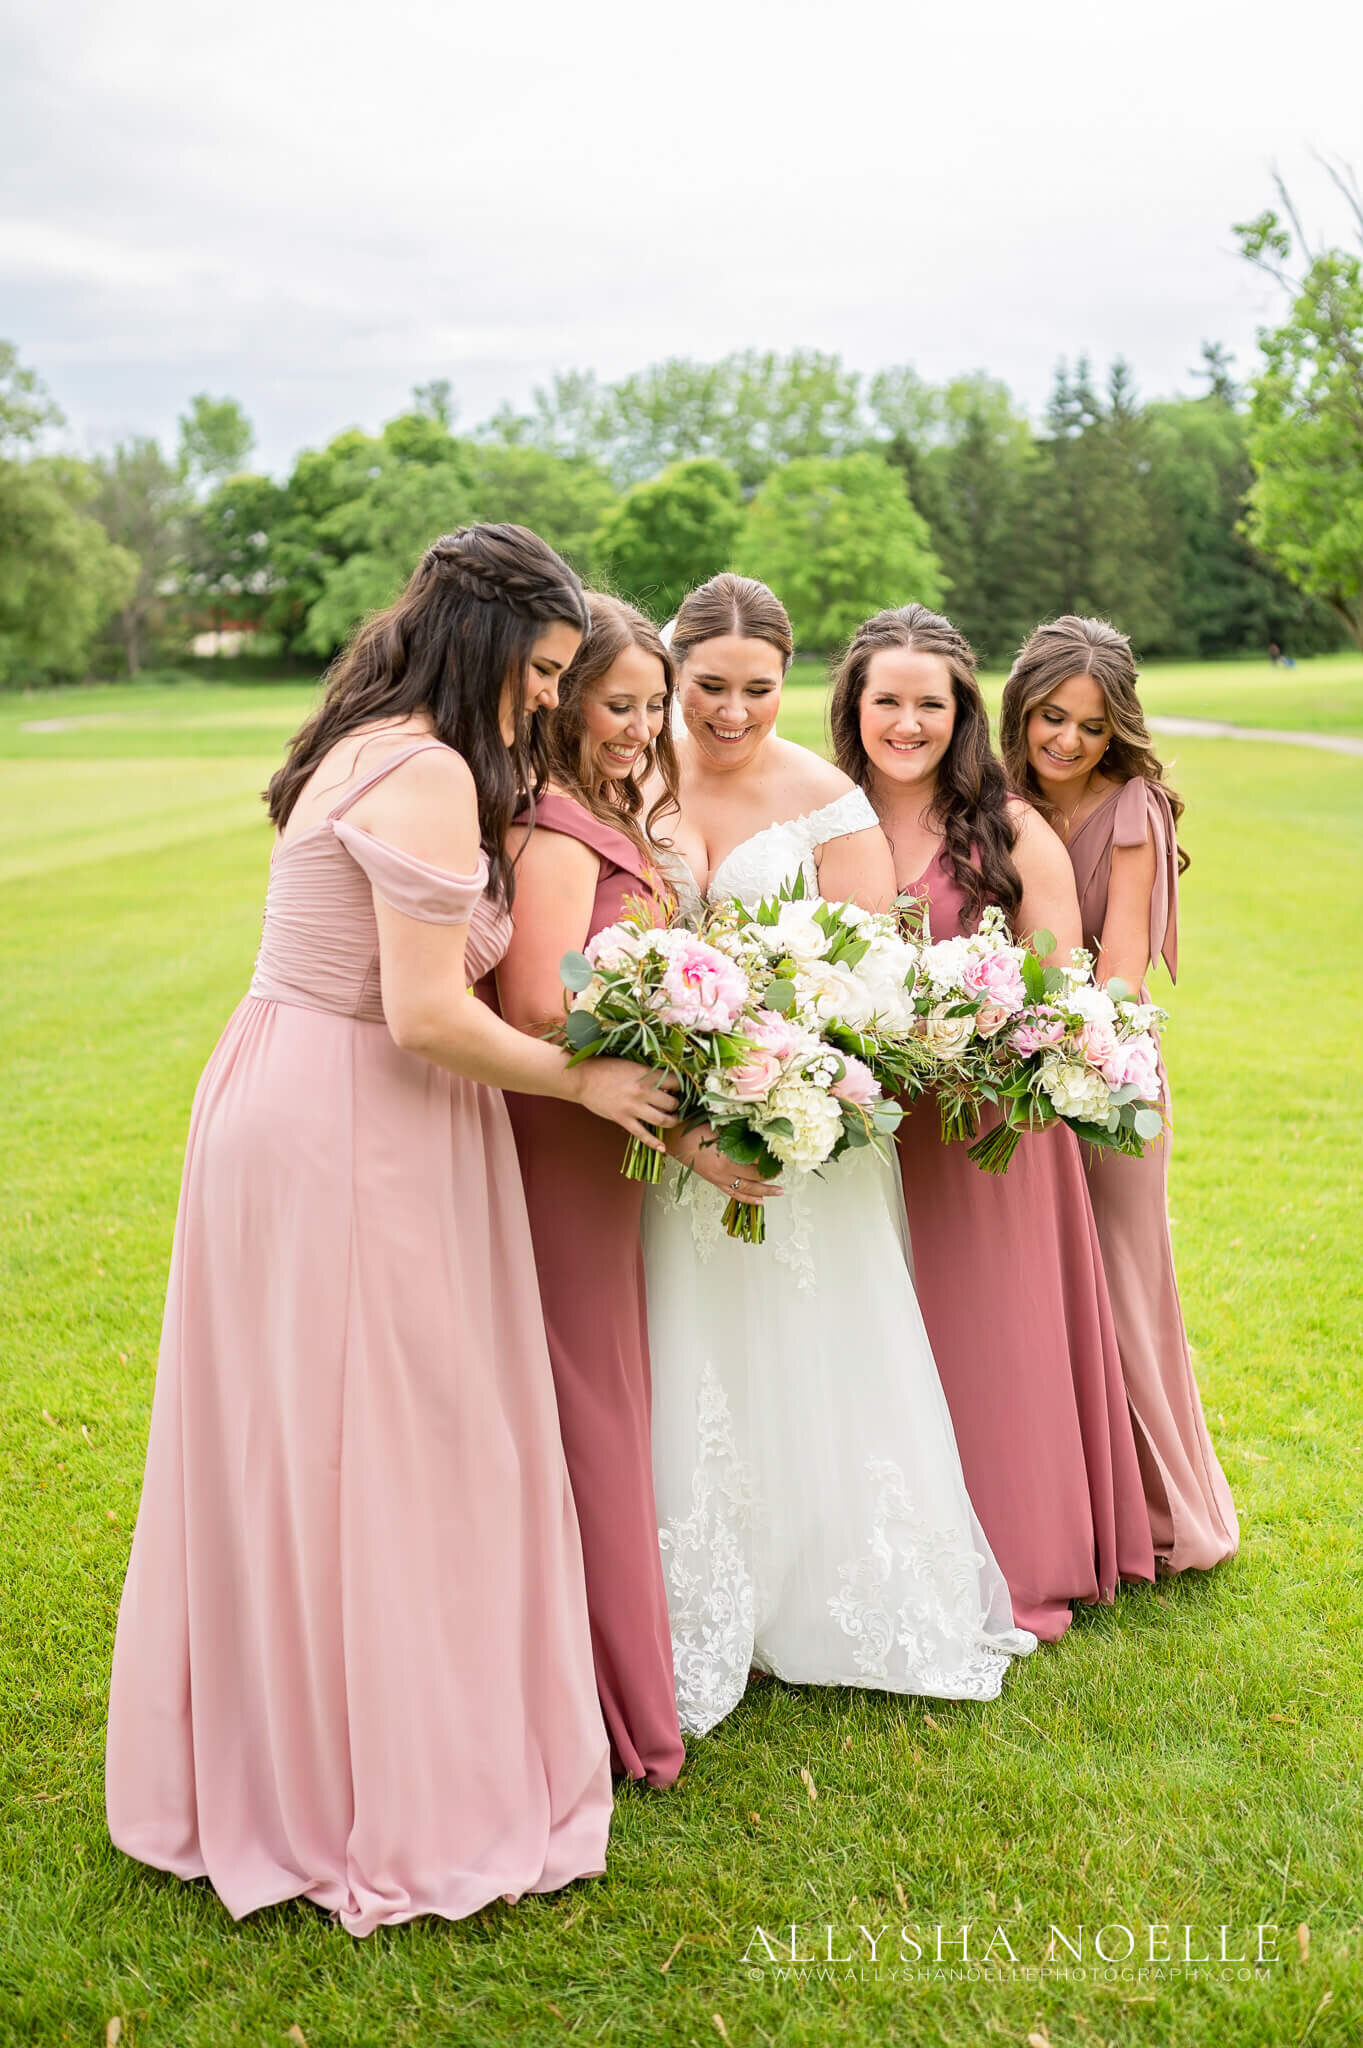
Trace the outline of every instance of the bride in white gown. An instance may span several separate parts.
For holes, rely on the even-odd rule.
[[[792,1175],[766,1202],[766,1243],[759,1248],[728,1239],[720,1225],[728,1196],[762,1198],[764,1184],[692,1133],[672,1146],[695,1173],[675,1169],[645,1204],[643,1226],[652,1375],[655,1487],[682,1729],[707,1732],[737,1705],[752,1667],[790,1681],[984,1701],[998,1694],[1010,1658],[1034,1649],[1035,1637],[1014,1627],[1008,1591],[968,1500],[948,1412],[914,1294],[899,1171],[868,1149],[845,1156],[824,1177]],[[884,909],[894,895],[893,859],[868,800],[835,767],[773,732],[792,641],[785,611],[764,585],[724,574],[687,597],[672,632],[683,714],[681,804],[671,860],[681,897],[759,901],[801,871],[809,893]]]

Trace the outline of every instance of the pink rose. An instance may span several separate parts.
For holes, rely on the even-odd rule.
[[[1089,1021],[1082,1026],[1077,1035],[1076,1043],[1080,1055],[1087,1065],[1101,1072],[1111,1087],[1121,1086],[1122,1082],[1115,1077],[1121,1070],[1120,1047],[1116,1032],[1111,1025],[1100,1021]]]
[[[670,952],[656,1005],[663,1020],[690,1028],[717,1031],[731,1031],[749,996],[747,981],[739,967],[724,954],[698,940],[687,939]]]
[[[725,1070],[722,1082],[723,1092],[739,1101],[752,1102],[764,1100],[779,1079],[783,1070],[780,1058],[773,1052],[759,1047],[753,1050],[739,1063]]]
[[[767,1009],[760,1009],[745,1025],[745,1032],[748,1037],[783,1060],[789,1058],[796,1050],[800,1042],[799,1032],[783,1015]]]
[[[845,1070],[843,1076],[832,1084],[830,1092],[834,1097],[864,1108],[881,1096],[881,1088],[870,1068],[855,1056],[844,1053],[840,1055],[844,1062]]]
[[[1160,1084],[1158,1068],[1158,1051],[1153,1038],[1147,1033],[1143,1033],[1120,1045],[1119,1052],[1122,1079],[1115,1085],[1136,1087],[1140,1099],[1155,1102],[1160,1100]]]
[[[1047,1046],[1057,1044],[1063,1036],[1064,1028],[1063,1021],[1047,1008],[1038,1007],[1024,1024],[1018,1026],[1010,1035],[1008,1042],[1011,1048],[1025,1058],[1030,1058]]]
[[[1017,961],[1007,953],[992,953],[971,960],[962,974],[963,987],[971,994],[985,997],[1010,1016],[1021,1010],[1025,1001],[1025,988],[1021,971]]]
[[[985,1039],[996,1034],[1008,1020],[1010,1012],[1001,1004],[994,1001],[986,1001],[976,1015],[975,1024],[977,1035]]]

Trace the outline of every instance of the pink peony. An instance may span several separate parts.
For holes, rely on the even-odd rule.
[[[1064,1035],[1064,1021],[1046,1008],[1039,1008],[1032,1013],[1030,1021],[1018,1026],[1009,1036],[1009,1046],[1024,1058],[1032,1057],[1044,1048],[1058,1043]]]
[[[1147,1033],[1142,1033],[1119,1046],[1119,1057],[1121,1064],[1121,1079],[1116,1085],[1135,1085],[1141,1099],[1157,1103],[1160,1098],[1160,1084],[1158,1068],[1158,1052],[1154,1039]]]
[[[1000,1003],[993,1001],[986,1001],[976,1015],[975,1022],[977,1035],[983,1038],[993,1037],[1008,1020],[1010,1014]]]
[[[972,959],[963,971],[962,982],[969,993],[987,998],[990,1002],[999,1006],[1010,1016],[1024,1008],[1025,988],[1021,971],[1017,961],[1007,953],[999,952]]]
[[[870,1068],[863,1062],[850,1054],[842,1054],[845,1070],[843,1076],[832,1084],[830,1092],[834,1097],[864,1108],[881,1096],[881,1088]]]
[[[764,1100],[783,1073],[782,1061],[775,1052],[758,1047],[739,1063],[725,1070],[722,1082],[723,1092],[739,1101],[752,1102]]]
[[[745,1034],[759,1045],[775,1054],[782,1060],[789,1058],[797,1049],[800,1043],[800,1034],[787,1018],[772,1010],[760,1009],[745,1025]]]
[[[604,927],[590,939],[584,949],[586,958],[595,968],[609,972],[625,967],[633,956],[632,942],[633,935],[617,924]]]
[[[749,996],[748,983],[740,968],[724,954],[698,940],[688,938],[670,952],[656,1005],[663,1020],[686,1027],[722,1031],[731,1031]]]

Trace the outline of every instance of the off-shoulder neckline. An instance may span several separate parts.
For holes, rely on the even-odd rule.
[[[401,862],[432,878],[470,887],[485,887],[489,872],[486,854],[481,849],[475,869],[471,874],[462,874],[435,866],[379,837],[367,829],[344,818],[329,817],[308,828],[292,839],[282,842],[277,840],[271,852],[271,867],[284,854],[304,844],[322,832],[330,831],[334,838],[343,840],[345,832],[356,834]]]

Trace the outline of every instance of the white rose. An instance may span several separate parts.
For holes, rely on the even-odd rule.
[[[975,1021],[973,1015],[953,1016],[948,1014],[952,1004],[938,1004],[928,1014],[924,1021],[924,1038],[929,1050],[942,1060],[953,1061],[960,1058],[974,1033]]]
[[[1100,1072],[1084,1064],[1053,1057],[1042,1063],[1041,1086],[1059,1115],[1081,1121],[1105,1124],[1110,1110],[1110,1091]]]
[[[877,937],[871,941],[867,952],[854,971],[871,1004],[871,1013],[886,1029],[903,1031],[911,1028],[915,1015],[912,996],[905,985],[918,960],[917,948],[897,938]]]
[[[852,1030],[861,1031],[870,1021],[873,1009],[869,993],[853,971],[844,966],[819,963],[807,968],[796,976],[796,994],[797,1006],[802,1016],[813,1016],[822,1024],[840,1022]]]
[[[824,958],[830,947],[830,939],[804,902],[782,905],[776,927],[772,928],[780,937],[779,952],[786,954],[800,966],[806,966]]]
[[[762,1126],[762,1134],[769,1150],[784,1165],[807,1170],[821,1165],[833,1150],[842,1131],[842,1118],[838,1102],[823,1090],[804,1080],[791,1077],[779,1084],[771,1098],[771,1114],[788,1122],[792,1128],[791,1136]]]
[[[1088,1022],[1114,1025],[1117,1017],[1116,1004],[1107,991],[1087,983],[1073,988],[1065,1001],[1065,1007]]]

